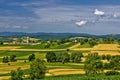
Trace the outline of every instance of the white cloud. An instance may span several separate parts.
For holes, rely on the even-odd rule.
[[[115,18],[119,17],[115,14],[112,16]]]
[[[87,25],[87,21],[83,20],[79,22],[74,23],[78,26],[80,26],[80,27],[85,25],[86,23]]]
[[[14,28],[18,28],[16,29],[22,28],[22,26],[16,25],[14,26],[12,27]]]
[[[97,15],[101,16],[105,14],[106,13],[97,9],[95,9],[94,14]]]

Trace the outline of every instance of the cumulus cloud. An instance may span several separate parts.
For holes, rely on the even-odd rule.
[[[83,20],[75,23],[77,26],[81,26],[80,27],[85,25],[86,23],[87,25],[87,21]]]
[[[100,16],[104,15],[106,13],[97,9],[95,9],[94,14]]]
[[[115,18],[119,17],[115,14],[112,16]]]

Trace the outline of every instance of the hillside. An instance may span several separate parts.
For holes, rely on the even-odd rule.
[[[75,37],[88,37],[101,38],[107,38],[112,37],[116,39],[118,39],[120,36],[120,34],[116,34],[112,35],[111,34],[105,35],[95,35],[83,33],[46,33],[42,32],[32,33],[18,32],[0,32],[0,36],[5,38],[6,37],[14,37],[27,36],[37,38],[44,40],[54,40],[66,38]]]

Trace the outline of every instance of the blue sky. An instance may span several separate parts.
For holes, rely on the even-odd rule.
[[[61,33],[65,32],[74,33],[80,33],[99,34],[120,34],[120,0],[0,0],[0,32],[4,31],[21,32],[57,32]]]

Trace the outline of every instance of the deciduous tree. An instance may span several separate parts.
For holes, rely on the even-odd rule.
[[[56,58],[56,54],[53,52],[47,52],[46,56],[47,62],[55,62],[57,57]]]
[[[31,65],[30,66],[30,76],[31,80],[38,79],[39,80],[44,78],[45,76],[46,71],[46,67],[43,60],[42,60],[38,58],[34,61],[33,61]]]

